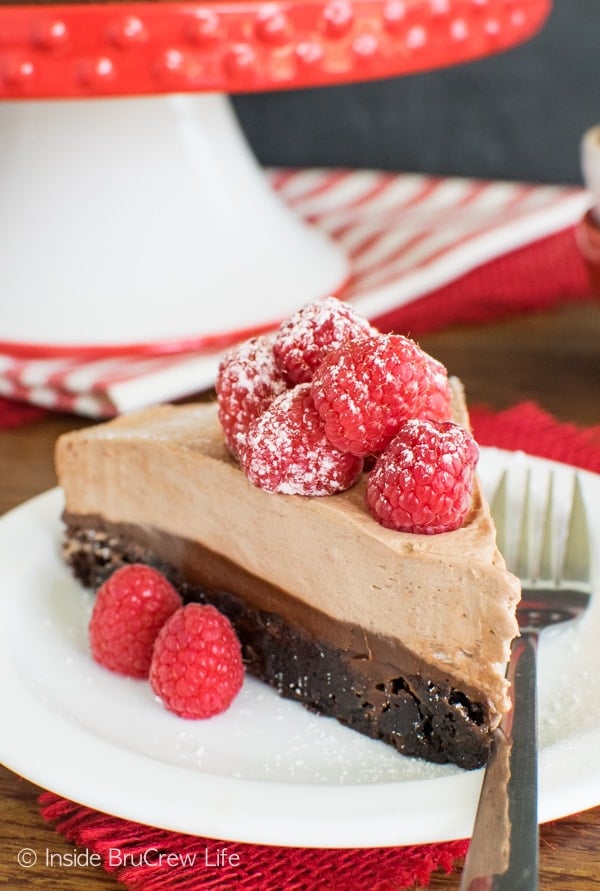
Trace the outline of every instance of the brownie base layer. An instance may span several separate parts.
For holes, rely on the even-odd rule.
[[[247,671],[276,689],[284,697],[298,701],[313,712],[332,717],[355,730],[393,746],[402,754],[419,757],[435,763],[454,763],[465,769],[476,769],[486,763],[492,738],[484,705],[454,681],[417,658],[402,646],[332,619],[303,607],[307,621],[301,624],[270,609],[259,609],[230,584],[226,586],[196,579],[176,565],[147,544],[132,539],[129,528],[125,533],[104,526],[97,520],[89,527],[65,516],[67,532],[64,554],[74,573],[86,587],[97,588],[117,568],[125,563],[142,562],[162,571],[182,595],[184,602],[212,603],[231,620],[240,639]]]

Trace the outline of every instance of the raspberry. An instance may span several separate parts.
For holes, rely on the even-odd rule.
[[[182,604],[181,597],[163,575],[151,567],[141,564],[129,564],[116,570],[98,589],[89,626],[89,638],[93,657],[100,664],[118,673],[138,678],[148,677],[154,642],[163,624]]]
[[[413,341],[401,335],[380,335],[349,343],[328,355],[316,371],[312,383],[312,394],[318,411],[324,422],[326,435],[338,449],[362,456],[381,451],[391,440],[408,418],[417,416],[422,402],[422,394],[431,384],[430,357]]]
[[[176,612],[162,627],[155,644],[150,672],[150,682],[153,690],[167,709],[184,718],[209,718],[226,710],[242,687],[244,675],[240,643],[229,620],[213,606],[191,603]]]
[[[423,420],[410,420],[405,423],[398,434],[379,457],[367,480],[366,500],[369,511],[376,520],[386,527],[406,532],[432,534],[450,531],[461,526],[470,508],[478,448],[470,432],[454,422],[438,422]]]
[[[270,492],[305,495],[328,495],[347,489],[355,483],[362,469],[362,459],[339,451],[327,439],[322,422],[316,410],[310,392],[310,384],[300,384],[275,399],[264,413],[251,424],[240,457],[240,463],[249,480],[255,485]]]
[[[291,383],[296,384],[310,381],[315,370],[328,353],[340,347],[349,340],[372,335],[377,332],[367,320],[356,314],[352,308],[332,296],[307,305],[298,311],[282,324],[276,336],[273,347],[274,356],[279,366],[287,375]]]
[[[452,412],[452,398],[447,371],[444,365],[429,355],[421,396],[421,401],[418,413],[419,418],[441,421],[451,420]]]
[[[220,363],[216,381],[216,387],[218,402],[218,416],[224,432],[225,442],[233,454],[237,456],[249,425],[253,419],[259,416],[275,397],[286,390],[287,383],[283,373],[277,366],[273,354],[273,342],[270,337],[260,336],[244,341],[227,352]]]

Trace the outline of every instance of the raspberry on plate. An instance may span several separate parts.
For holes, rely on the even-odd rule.
[[[314,374],[312,382],[312,395],[318,411],[324,422],[326,435],[338,449],[360,456],[365,456],[381,451],[391,440],[407,418],[418,416],[425,388],[431,385],[430,357],[413,341],[401,335],[380,335],[350,342],[327,356]]]
[[[160,572],[144,564],[129,564],[116,570],[98,589],[89,626],[89,639],[93,657],[98,663],[120,674],[138,678],[148,677],[154,642],[163,624],[183,604],[180,595]]]
[[[208,718],[227,710],[242,686],[244,675],[240,643],[229,620],[213,606],[190,603],[173,614],[161,630],[156,641],[150,671],[150,682],[153,690],[167,709],[184,718]]]
[[[450,531],[462,525],[470,509],[475,469],[478,458],[478,448],[470,432],[454,422],[438,422],[423,420],[410,420],[405,423],[397,435],[379,457],[367,480],[366,502],[371,515],[385,527],[406,532],[432,534]]]
[[[334,297],[328,297],[307,305],[299,310],[281,325],[276,335],[273,347],[274,356],[278,365],[287,375],[290,382],[294,384],[308,382],[312,379],[313,373],[329,352],[339,348],[349,340],[374,335],[376,331],[365,318],[361,317],[347,304]]]
[[[236,457],[249,425],[271,402],[275,397],[287,389],[287,382],[283,373],[276,364],[273,353],[273,339],[267,336],[258,336],[242,342],[228,351],[220,362],[216,382],[219,420],[223,429],[226,445]]]
[[[323,424],[315,408],[310,391],[310,384],[300,384],[274,400],[266,411],[251,424],[243,447],[240,452],[240,463],[248,479],[256,486],[270,492],[317,496],[334,494],[349,488],[355,483],[362,470],[363,462],[361,458],[341,452],[332,445],[326,437]]]

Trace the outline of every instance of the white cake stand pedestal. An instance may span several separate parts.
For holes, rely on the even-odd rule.
[[[549,13],[549,0],[247,0],[169,2],[0,5],[0,255],[0,352],[26,356],[96,356],[216,347],[255,330],[270,326],[306,302],[343,290],[349,263],[339,249],[284,207],[264,179],[231,114],[226,94],[340,83],[399,75],[459,63],[506,49],[534,35]]]
[[[225,97],[219,94],[172,94],[142,97],[15,102],[0,103],[0,195],[0,341],[27,351],[67,352],[80,349],[179,348],[194,338],[205,343],[218,336],[275,322],[305,302],[341,290],[349,267],[343,253],[315,229],[304,224],[278,199],[252,156]]]

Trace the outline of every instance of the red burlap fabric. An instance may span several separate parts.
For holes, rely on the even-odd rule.
[[[440,844],[381,849],[347,850],[288,848],[221,842],[153,829],[102,815],[59,798],[50,793],[40,795],[41,812],[67,840],[102,855],[105,862],[120,860],[130,865],[106,869],[133,891],[263,891],[398,891],[416,886],[425,888],[434,869],[450,872],[466,852],[467,843],[463,841]],[[145,856],[155,860],[155,852],[176,853],[195,865],[158,867],[142,863]],[[217,850],[227,845],[227,854],[239,854],[238,866],[206,867],[205,858],[214,861]]]
[[[44,418],[48,413],[46,409],[41,408],[24,403],[0,397],[0,429],[9,429],[18,427],[36,420]]]
[[[534,455],[566,463],[600,474],[600,424],[590,427],[583,428],[571,423],[560,423],[533,402],[525,402],[498,413],[484,407],[477,406],[470,408],[470,415],[476,439],[483,446],[494,446],[509,450],[522,450]]]

